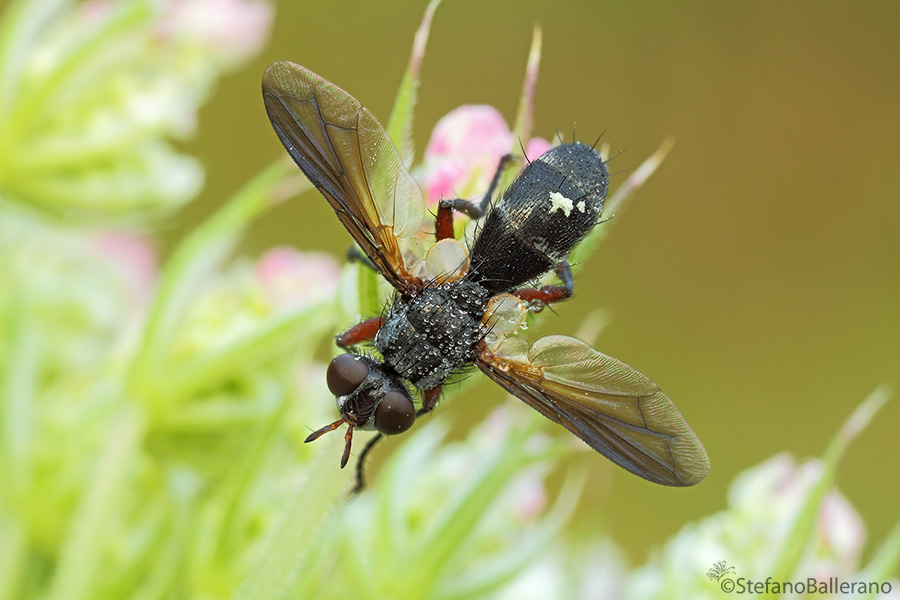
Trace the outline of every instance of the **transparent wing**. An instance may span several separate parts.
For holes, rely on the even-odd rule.
[[[264,101],[269,118],[280,140],[299,167],[328,200],[338,217],[374,265],[396,287],[403,288],[417,280],[413,274],[421,257],[421,245],[415,236],[422,226],[425,212],[421,191],[403,164],[396,148],[385,131],[372,114],[348,93],[303,67],[281,60],[269,66],[265,72],[262,84]]]
[[[687,486],[697,484],[709,473],[709,460],[703,446],[668,397],[649,379],[624,363],[601,353],[579,340],[568,336],[554,335],[541,338],[529,347],[525,340],[511,337],[492,349],[483,344],[476,360],[479,367],[492,379],[550,419],[561,424],[596,450],[620,466],[650,481],[671,486]]]

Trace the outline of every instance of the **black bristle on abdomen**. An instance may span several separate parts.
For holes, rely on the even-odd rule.
[[[471,269],[466,278],[479,283],[493,294],[512,290],[544,274],[566,258],[577,243],[582,240],[599,220],[608,186],[608,170],[598,151],[582,143],[570,143],[553,148],[528,165],[492,208],[473,246],[470,257]]]

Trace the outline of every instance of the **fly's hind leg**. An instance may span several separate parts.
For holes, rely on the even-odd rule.
[[[513,155],[509,154],[501,157],[488,190],[481,200],[477,203],[462,199],[442,199],[439,203],[435,229],[437,241],[453,237],[453,210],[464,213],[472,219],[478,220],[485,215],[504,171],[509,162],[513,159]]]
[[[524,288],[513,292],[515,296],[527,302],[531,303],[532,309],[536,312],[543,308],[543,305],[549,304],[570,298],[574,292],[574,283],[570,265],[566,259],[557,265],[555,272],[559,278],[563,285],[559,286],[549,285],[545,285],[538,288]]]

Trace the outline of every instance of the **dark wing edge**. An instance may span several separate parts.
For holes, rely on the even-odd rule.
[[[418,240],[414,237],[421,227],[425,209],[420,189],[402,162],[395,146],[374,116],[349,94],[304,67],[285,61],[279,61],[266,68],[262,83],[263,97],[268,116],[280,140],[297,165],[326,198],[347,230],[383,276],[396,287],[403,288],[416,283],[417,279],[410,267]]]
[[[475,362],[487,376],[549,419],[560,424],[617,465],[649,481],[669,486],[692,486],[703,480],[709,472],[710,464],[705,449],[671,401],[652,381],[624,363],[599,352],[580,340],[566,336],[548,336],[535,341],[524,355],[521,351],[504,355],[502,346],[491,351],[482,345]]]

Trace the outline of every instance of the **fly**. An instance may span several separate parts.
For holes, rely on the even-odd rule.
[[[559,144],[528,164],[495,204],[491,202],[505,164],[502,160],[486,194],[478,203],[460,199],[440,200],[435,223],[436,242],[426,253],[419,238],[426,210],[421,192],[386,132],[370,112],[348,93],[303,67],[286,61],[271,64],[263,76],[263,96],[269,119],[290,156],[331,205],[372,266],[396,288],[396,299],[384,315],[360,322],[335,338],[345,352],[332,359],[326,373],[328,388],[335,396],[340,419],[310,434],[307,442],[347,424],[341,467],[348,463],[354,429],[377,430],[381,436],[406,432],[421,415],[436,408],[443,385],[452,374],[474,364],[492,380],[626,470],[655,483],[682,487],[699,483],[709,472],[709,459],[701,443],[667,396],[645,375],[573,337],[553,334],[530,343],[513,333],[523,329],[528,312],[571,297],[574,288],[568,255],[599,221],[608,187],[608,170],[598,151],[580,142]],[[456,211],[483,222],[471,249],[453,238],[453,217]],[[553,269],[562,285],[528,285]],[[353,345],[371,341],[381,357],[352,352]],[[422,397],[417,410],[413,397]]]

